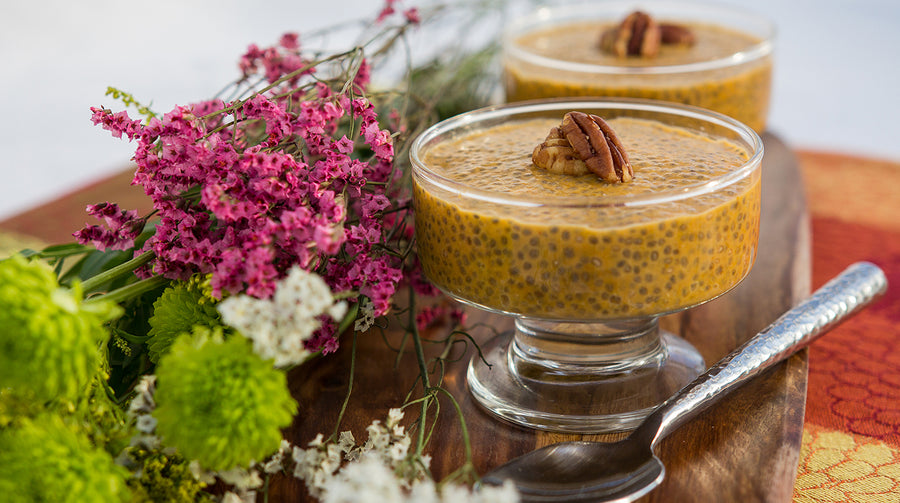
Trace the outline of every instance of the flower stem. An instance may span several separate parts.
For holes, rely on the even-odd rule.
[[[347,392],[336,422],[335,428],[329,440],[332,441],[338,439],[340,427],[352,393],[353,383],[355,376],[355,372],[357,349],[357,337],[358,333],[354,330],[352,339],[350,372]]]
[[[460,422],[461,434],[463,438],[465,454],[467,464],[471,464],[473,462],[471,442],[470,437],[464,415],[461,406],[449,390],[438,387],[437,386],[434,391],[442,393],[449,398],[456,412]]]
[[[415,294],[410,286],[409,314],[410,318],[410,329],[412,333],[412,338],[414,346],[424,393],[428,394],[430,389],[427,366],[421,339],[415,319]],[[429,405],[429,400],[423,399],[421,405],[422,409],[421,413],[416,450],[417,455],[421,456],[424,451],[426,418]]]
[[[135,297],[152,290],[167,283],[169,280],[161,276],[154,276],[125,286],[109,292],[105,294],[92,297],[86,300],[85,304],[102,300],[115,302],[117,303]]]
[[[86,294],[95,290],[102,285],[107,283],[124,275],[132,272],[137,268],[153,259],[155,256],[154,252],[148,251],[118,266],[112,268],[85,280],[81,285],[83,290]]]

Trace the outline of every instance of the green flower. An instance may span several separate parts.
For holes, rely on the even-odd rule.
[[[73,399],[87,391],[87,387],[99,368],[102,344],[109,336],[102,323],[121,315],[122,311],[117,305],[105,302],[82,303],[80,290],[77,286],[72,290],[60,287],[51,267],[40,261],[29,261],[18,254],[0,262],[0,382],[17,394],[30,395],[39,400],[49,400],[54,398]]]
[[[190,469],[188,461],[177,454],[168,454],[161,451],[151,451],[141,448],[135,448],[129,453],[140,466],[140,477],[131,480],[133,490],[136,496],[134,500],[138,502],[195,503],[214,501],[212,495],[202,492],[206,484],[196,479]]]
[[[45,415],[33,420],[22,420],[17,426],[0,430],[0,493],[5,501],[10,503],[47,501],[65,503],[130,501],[130,494],[126,480],[129,475],[128,471],[115,464],[109,453],[92,445],[86,437],[71,430],[58,417]]]
[[[214,304],[204,291],[202,284],[195,281],[185,284],[180,284],[167,288],[154,303],[153,315],[149,319],[150,329],[148,333],[150,338],[147,343],[151,361],[158,362],[160,356],[166,353],[176,338],[181,334],[191,332],[195,325],[210,327],[219,325],[219,316]]]
[[[225,470],[240,466],[246,467],[253,461],[258,461],[278,450],[282,437],[280,429],[291,424],[297,405],[288,392],[286,374],[273,368],[272,361],[262,359],[253,352],[249,341],[242,336],[223,339],[221,327],[211,330],[196,326],[192,335],[178,338],[167,353],[161,357],[157,369],[156,408],[153,414],[158,420],[156,431],[166,445],[177,448],[185,458],[198,460],[204,467],[214,470]]]

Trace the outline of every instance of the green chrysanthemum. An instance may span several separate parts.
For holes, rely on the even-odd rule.
[[[39,400],[58,398],[72,399],[87,391],[87,386],[99,368],[101,343],[109,336],[103,326],[105,321],[121,315],[121,309],[114,304],[103,302],[82,303],[80,289],[70,290],[59,286],[51,268],[44,262],[27,260],[18,254],[0,262],[0,383],[14,392],[33,396]]]
[[[3,496],[3,500],[11,503],[47,501],[65,503],[130,501],[130,495],[126,480],[129,474],[125,469],[115,464],[109,453],[92,445],[86,437],[71,430],[56,416],[43,416],[34,420],[23,420],[15,427],[0,430],[0,492]]]
[[[202,282],[194,281],[186,284],[180,284],[167,288],[155,302],[153,314],[149,320],[151,328],[147,334],[151,336],[148,342],[148,348],[151,361],[157,362],[161,355],[165,354],[178,336],[182,334],[191,332],[195,325],[207,327],[213,327],[219,325],[219,314],[208,296],[204,293]]]
[[[167,353],[161,357],[157,369],[156,410],[152,413],[158,420],[156,431],[165,444],[177,448],[187,459],[195,459],[208,469],[225,470],[240,466],[245,467],[252,461],[258,461],[278,450],[282,438],[280,429],[289,425],[296,411],[297,405],[288,392],[286,374],[275,369],[271,361],[263,360],[253,352],[249,341],[241,336],[223,339],[221,327],[212,330],[196,327],[191,335],[178,338]]]

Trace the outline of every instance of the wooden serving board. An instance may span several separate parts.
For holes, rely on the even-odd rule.
[[[797,468],[803,426],[808,358],[804,350],[739,389],[664,440],[657,451],[668,471],[663,484],[640,501],[665,502],[767,502],[790,501]],[[775,136],[766,134],[762,181],[762,212],[759,254],[750,276],[735,289],[706,305],[663,319],[662,326],[683,336],[699,349],[710,365],[767,325],[809,293],[811,272],[809,221],[798,164],[792,152]],[[385,341],[398,345],[402,330],[389,327],[384,333],[375,330],[359,335],[355,375],[348,413],[339,429],[352,431],[359,442],[366,438],[365,427],[374,419],[384,419],[389,408],[398,406],[415,386],[418,371],[411,344],[400,357]],[[351,339],[345,338],[338,352],[295,369],[290,375],[291,391],[300,404],[298,416],[285,433],[292,444],[304,446],[318,433],[332,433],[349,383]],[[474,466],[482,474],[512,458],[541,446],[580,436],[531,431],[496,420],[478,408],[466,390],[465,369],[473,351],[470,345],[446,370],[443,386],[454,394],[462,408],[474,451]],[[122,174],[1,223],[0,229],[33,235],[49,242],[71,241],[70,233],[89,218],[82,213],[85,204],[113,199],[126,208],[147,208],[143,195],[128,185],[131,174]],[[461,429],[451,404],[443,400],[436,430],[428,446],[434,478],[441,479],[464,463]],[[289,477],[276,477],[272,482],[269,502],[294,502],[309,499],[301,483]],[[500,331],[513,328],[511,319],[469,309],[469,325],[482,322]],[[474,330],[475,339],[484,340],[492,334],[487,330]],[[446,327],[435,327],[425,338],[446,332]],[[406,414],[415,418],[419,408],[412,408]],[[610,437],[583,436],[590,439],[606,440]]]

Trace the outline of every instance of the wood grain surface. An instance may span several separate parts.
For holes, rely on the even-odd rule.
[[[790,501],[797,466],[803,426],[808,356],[804,350],[741,388],[667,438],[657,450],[668,471],[663,484],[640,501],[665,502],[721,502]],[[799,165],[793,153],[775,136],[764,134],[763,195],[759,255],[748,278],[729,293],[705,305],[663,319],[662,326],[685,337],[699,349],[710,365],[771,322],[810,292],[810,244],[809,221]],[[389,326],[385,332],[374,330],[359,335],[353,392],[341,430],[351,430],[357,439],[366,439],[365,427],[375,418],[384,418],[390,408],[402,403],[407,393],[415,389],[418,372],[410,344],[401,356],[389,346],[400,346],[401,329]],[[337,353],[295,369],[289,376],[292,393],[300,405],[299,413],[285,434],[296,445],[306,445],[319,431],[328,435],[333,429],[347,390],[352,343],[348,336]],[[443,386],[451,391],[461,405],[472,442],[475,468],[482,474],[513,457],[548,444],[579,436],[532,431],[503,423],[484,413],[470,398],[465,385],[465,368],[473,349],[459,350],[456,361],[446,369]],[[71,242],[71,233],[91,218],[84,214],[84,205],[109,200],[118,201],[123,208],[140,208],[143,212],[150,206],[138,188],[129,186],[131,175],[124,173],[84,188],[0,223],[0,230],[33,236],[47,243]],[[450,402],[442,401],[436,431],[429,445],[434,476],[440,479],[464,462],[460,427]],[[271,486],[269,502],[294,502],[308,499],[302,484],[288,477],[276,477]],[[481,321],[500,331],[512,328],[512,320],[469,309],[470,325]],[[483,340],[491,335],[490,329],[473,330],[475,338]],[[437,328],[425,338],[442,332]],[[602,441],[608,437],[585,436]]]

